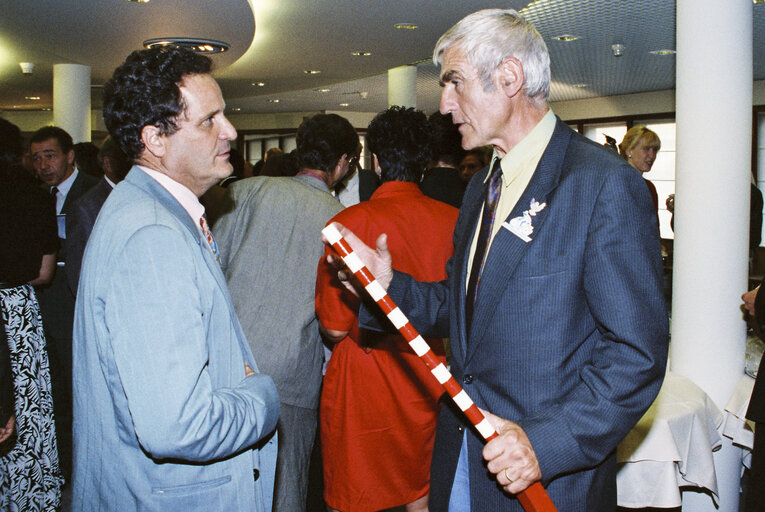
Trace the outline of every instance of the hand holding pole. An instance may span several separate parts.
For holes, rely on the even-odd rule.
[[[486,441],[493,439],[498,436],[494,428],[454,378],[445,365],[438,360],[428,344],[414,328],[404,314],[397,306],[336,228],[334,224],[329,224],[322,231],[328,242],[340,256],[348,268],[364,287],[366,291],[378,305],[447,392],[456,404]],[[556,509],[540,482],[536,482],[516,496],[526,512],[556,512]]]

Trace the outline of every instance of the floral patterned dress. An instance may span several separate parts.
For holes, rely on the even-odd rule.
[[[38,303],[32,287],[27,284],[0,290],[0,308],[9,348],[14,385],[16,425],[17,432],[15,442],[10,441],[12,448],[0,458],[0,511],[56,511],[60,503],[63,479],[60,475],[53,412],[49,364]]]

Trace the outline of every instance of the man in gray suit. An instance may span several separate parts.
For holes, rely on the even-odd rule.
[[[270,512],[277,447],[272,434],[278,417],[278,394],[271,378],[260,373],[235,313],[217,257],[217,246],[209,231],[198,196],[231,173],[229,145],[237,133],[223,114],[225,106],[219,86],[211,76],[211,59],[179,48],[160,48],[133,52],[104,87],[104,121],[124,152],[136,164],[105,201],[89,239],[78,290],[74,335],[74,443],[73,510],[207,511],[216,510]]]
[[[72,293],[76,296],[81,268],[82,259],[87,241],[99,212],[106,199],[116,185],[125,177],[131,166],[129,162],[113,138],[108,136],[99,151],[99,157],[100,165],[104,172],[104,176],[98,184],[73,203],[70,215],[66,219],[67,233],[66,272],[67,282]]]
[[[233,183],[228,189],[224,207],[227,211],[215,225],[215,233],[220,246],[224,269],[235,307],[252,350],[257,354],[261,370],[273,377],[280,397],[279,441],[275,511],[305,511],[309,463],[316,431],[323,351],[314,304],[317,263],[324,252],[319,233],[326,223],[343,207],[329,192],[347,173],[358,152],[359,138],[348,120],[333,114],[318,114],[303,122],[297,131],[297,149],[301,170],[296,177],[253,177]]]
[[[51,284],[36,289],[51,363],[52,388],[54,399],[54,411],[61,470],[65,478],[69,478],[71,472],[72,448],[72,390],[71,386],[72,356],[72,333],[75,299],[67,284],[65,269],[65,264],[68,247],[68,238],[65,227],[65,219],[71,214],[75,201],[98,183],[98,179],[76,169],[72,138],[63,128],[47,126],[36,131],[31,138],[30,151],[34,168],[45,190],[49,192],[55,202],[61,248],[57,254],[57,269]]]

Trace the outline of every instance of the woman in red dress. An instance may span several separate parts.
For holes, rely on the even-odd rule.
[[[320,407],[320,427],[325,486],[325,500],[329,509],[345,512],[371,512],[404,505],[409,512],[427,510],[430,466],[441,388],[400,334],[371,332],[358,328],[359,299],[344,288],[337,279],[336,273],[323,259],[318,266],[316,309],[325,337],[336,343],[325,376]],[[454,207],[424,196],[418,188],[426,164],[431,158],[431,131],[424,113],[410,108],[392,107],[376,116],[369,126],[366,139],[373,156],[373,163],[382,183],[369,200],[344,210],[332,219],[351,229],[361,240],[372,245],[380,234],[387,233],[389,249],[398,268],[419,280],[438,281],[446,278],[445,265],[453,251],[452,235],[458,212]],[[445,361],[442,339],[427,338],[431,348]]]

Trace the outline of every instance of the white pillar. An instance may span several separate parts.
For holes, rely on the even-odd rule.
[[[90,66],[75,64],[55,64],[53,68],[53,99],[54,125],[65,130],[72,136],[74,143],[91,141],[91,119]]]
[[[403,66],[394,68],[388,70],[388,106],[396,105],[416,108],[416,88],[417,70],[416,66]]]
[[[724,407],[744,370],[745,327],[739,307],[741,295],[747,287],[752,115],[752,41],[753,5],[751,0],[677,0],[677,70],[676,93],[677,125],[677,157],[671,360],[672,370],[691,379],[705,391],[720,408]],[[737,511],[741,452],[727,441],[715,455],[720,504],[717,510],[707,495],[685,492],[683,498],[683,511]]]

